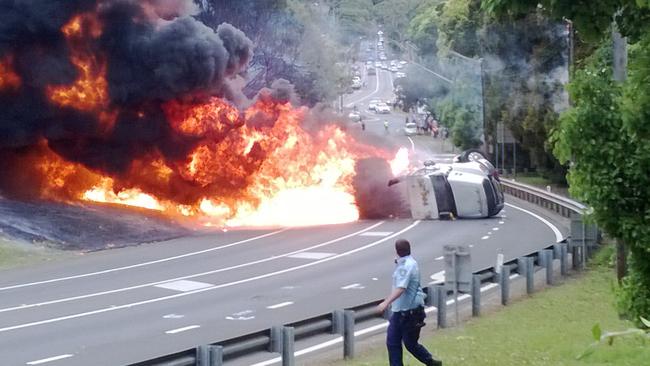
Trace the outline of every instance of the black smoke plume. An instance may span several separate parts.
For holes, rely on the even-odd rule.
[[[161,105],[170,100],[201,101],[213,96],[226,98],[230,95],[228,81],[244,71],[251,57],[252,42],[240,31],[225,22],[215,31],[191,16],[197,8],[191,0],[110,0],[106,1],[76,0],[50,0],[46,1],[0,0],[0,60],[11,59],[13,70],[21,80],[19,88],[0,88],[0,168],[0,191],[7,195],[16,194],[30,195],[34,193],[28,182],[12,159],[25,156],[46,140],[48,148],[69,161],[80,163],[87,168],[117,176],[124,174],[134,160],[146,157],[155,152],[171,163],[183,160],[198,142],[196,137],[173,133]],[[95,39],[89,38],[85,47],[104,61],[109,101],[100,111],[83,111],[53,104],[47,97],[47,88],[74,84],[80,73],[71,60],[72,49],[61,29],[75,16],[84,13],[94,13],[102,26],[101,35]],[[184,198],[190,201],[199,196],[198,188],[176,176],[171,187],[156,187],[170,196],[184,188],[197,193]],[[114,112],[114,125],[107,134],[98,112]]]

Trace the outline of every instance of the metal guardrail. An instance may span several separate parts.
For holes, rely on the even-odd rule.
[[[501,179],[501,183],[505,193],[553,211],[564,217],[568,218],[575,217],[575,214],[581,215],[586,211],[587,206],[563,196],[534,187],[517,182],[513,180]]]
[[[282,364],[290,366],[294,365],[294,342],[318,335],[330,334],[343,336],[343,357],[354,357],[354,332],[355,326],[374,320],[386,318],[388,314],[376,314],[375,307],[383,299],[379,299],[344,310],[337,310],[292,323],[213,343],[133,364],[129,366],[221,366],[224,361],[255,352],[274,352],[282,355]],[[507,305],[509,297],[509,280],[511,271],[515,271],[526,279],[526,291],[531,294],[534,290],[534,272],[536,267],[545,269],[547,284],[554,284],[553,259],[560,259],[560,275],[566,275],[568,253],[572,253],[572,268],[582,268],[586,259],[585,226],[582,220],[582,214],[586,211],[586,206],[565,197],[510,180],[502,180],[504,192],[553,211],[564,217],[572,218],[572,231],[574,231],[574,220],[582,225],[582,245],[562,243],[555,244],[528,255],[507,262],[498,270],[493,267],[483,269],[473,273],[471,293],[472,315],[479,316],[481,305],[481,288],[483,283],[496,283],[500,285],[501,304]],[[436,306],[437,327],[442,328],[447,327],[447,299],[450,293],[443,283],[424,287],[427,306]]]

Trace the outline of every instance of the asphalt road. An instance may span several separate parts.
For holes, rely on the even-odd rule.
[[[446,221],[417,221],[409,220],[363,221],[346,224],[305,228],[221,231],[158,243],[81,255],[75,259],[40,266],[0,272],[0,365],[123,365],[256,331],[381,298],[390,291],[394,253],[393,244],[396,238],[406,238],[412,242],[414,256],[420,261],[424,284],[441,275],[443,245],[467,245],[471,247],[473,266],[476,270],[492,266],[500,250],[509,258],[515,258],[555,243],[566,229],[530,206],[514,201],[500,215],[491,219]],[[390,74],[382,70],[375,80],[380,82],[351,95],[346,103],[361,103],[375,96],[383,97],[390,89]],[[412,143],[403,134],[392,132],[386,137],[407,147]],[[416,150],[433,153],[427,139],[418,139],[414,143]],[[380,121],[369,125],[368,133],[383,133]],[[399,115],[391,114],[389,118],[402,119]]]

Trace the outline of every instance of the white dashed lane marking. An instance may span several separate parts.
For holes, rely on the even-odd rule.
[[[499,221],[499,224],[503,225],[505,222],[503,221]]]
[[[380,237],[391,235],[394,232],[390,232],[372,231],[368,231],[361,234],[359,235],[361,236]]]
[[[484,240],[489,239],[489,236],[485,235],[487,236],[484,236],[480,239]]]
[[[169,282],[156,285],[154,286],[157,287],[172,290],[184,292],[192,291],[210,287],[214,286],[212,284],[194,281],[184,280],[180,280],[178,281]]]
[[[438,256],[440,257],[436,257],[435,260],[438,261],[445,259],[444,258],[444,256]]]
[[[493,231],[497,231],[500,229],[497,227],[492,228]]]
[[[28,365],[38,365],[46,363],[60,360],[72,357],[74,356],[71,354],[63,354],[65,355],[60,355],[42,359],[29,362],[25,363]]]
[[[312,252],[311,252],[301,252],[288,256],[289,258],[308,259],[318,260],[329,257],[335,255],[335,253]]]
[[[285,302],[273,305],[267,306],[267,309],[276,309],[288,306],[294,304],[294,302],[292,302],[288,301],[290,302]]]
[[[192,326],[188,326],[171,330],[166,331],[165,333],[168,334],[174,334],[183,332],[194,329],[199,328],[200,328],[200,325],[190,325]]]
[[[358,283],[355,283],[353,284],[341,287],[342,290],[357,289],[364,289],[365,287]]]

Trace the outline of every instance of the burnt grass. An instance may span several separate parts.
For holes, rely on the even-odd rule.
[[[41,244],[58,249],[92,251],[129,246],[143,243],[167,240],[183,236],[191,235],[192,231],[157,213],[146,210],[133,209],[102,204],[68,204],[44,201],[19,201],[0,197],[0,231],[4,234],[16,239]]]

